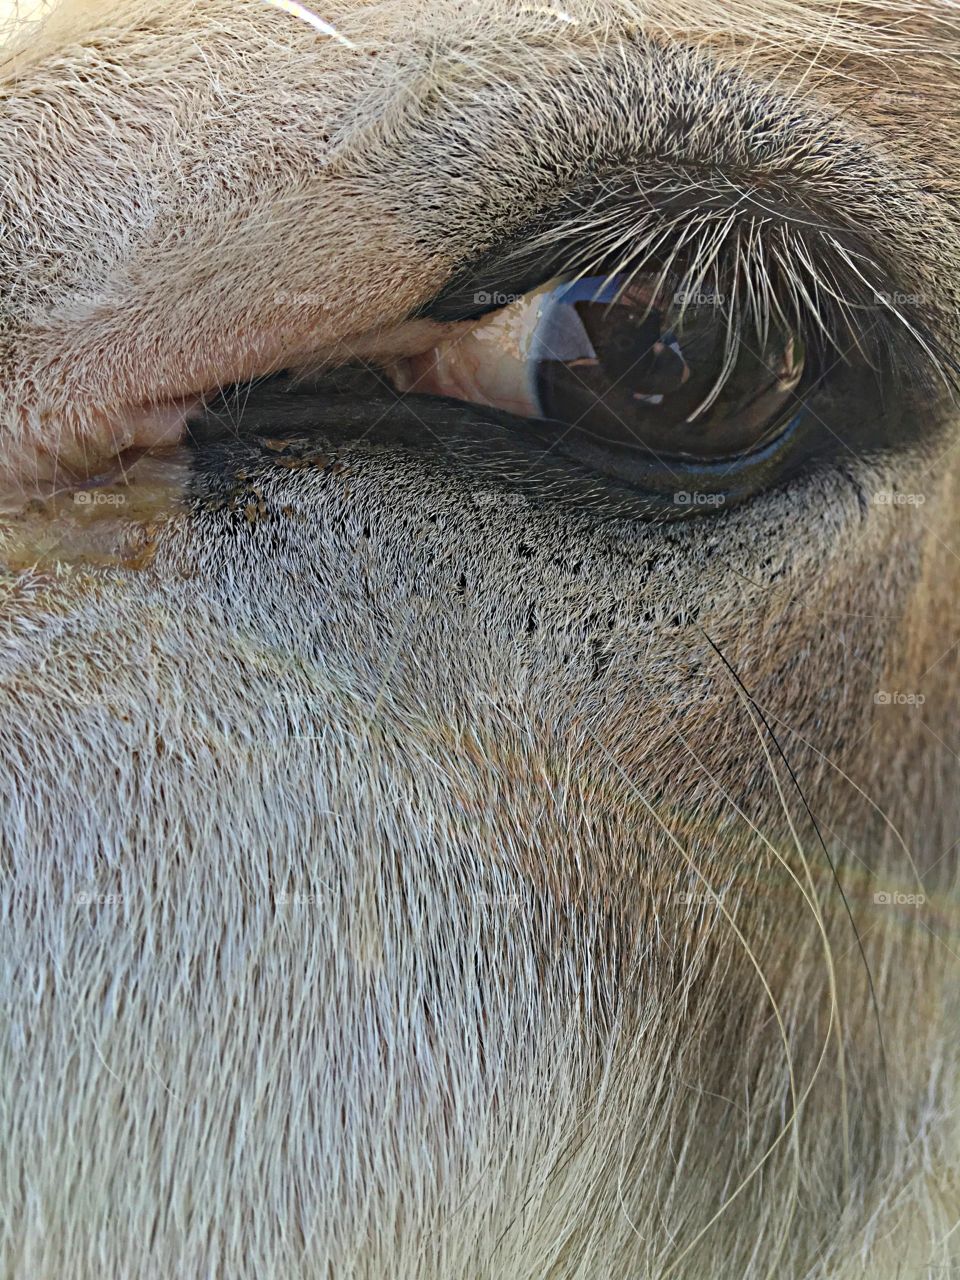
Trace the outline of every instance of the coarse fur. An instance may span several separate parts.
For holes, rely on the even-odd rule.
[[[0,654],[3,1010],[0,1272],[18,1280],[194,1276],[361,1280],[884,1280],[960,1276],[958,734],[960,145],[956,10],[947,0],[639,3],[635,0],[343,0],[308,19],[259,0],[68,0],[10,17],[0,63],[0,471],[16,512],[4,521]],[[771,308],[826,318],[839,354],[857,344],[864,299],[892,280],[877,359],[916,361],[916,434],[897,450],[848,456],[722,511],[666,522],[619,509],[605,486],[548,469],[521,485],[521,449],[497,417],[439,400],[399,401],[381,385],[331,392],[330,369],[399,352],[437,322],[417,317],[462,268],[527,232],[590,262],[601,241],[629,252],[664,229],[695,238],[705,274],[720,235],[742,265],[732,282],[759,329]],[[218,406],[229,429],[183,444],[181,404],[280,370],[311,371],[295,390],[274,382]],[[664,223],[659,197],[721,198],[739,193],[736,219],[686,203]],[[786,295],[770,283],[769,221]],[[172,446],[139,463],[125,449]]]

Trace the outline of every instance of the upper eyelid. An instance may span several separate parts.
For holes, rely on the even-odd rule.
[[[937,314],[936,299],[913,290],[915,276],[906,262],[894,266],[874,250],[870,242],[807,201],[791,204],[788,184],[769,185],[757,193],[727,180],[727,175],[714,171],[711,182],[699,188],[689,180],[672,189],[662,183],[632,200],[628,191],[617,193],[608,177],[595,190],[580,190],[473,263],[462,266],[438,295],[418,310],[418,315],[441,321],[467,320],[489,309],[484,297],[516,297],[561,272],[571,262],[593,274],[600,266],[589,263],[589,210],[606,206],[605,217],[617,216],[617,200],[621,202],[624,228],[637,207],[651,219],[698,219],[711,212],[718,219],[735,212],[756,227],[759,247],[779,230],[783,234],[781,246],[794,244],[809,283],[798,285],[804,302],[810,302],[811,280],[835,301],[851,339],[836,344],[840,351],[859,345],[859,313],[872,313],[864,329],[879,328],[888,345],[923,349],[930,367],[952,386],[956,386],[958,370],[956,336]],[[813,305],[796,315],[804,331],[814,335],[817,326],[826,331]]]
[[[517,293],[524,241],[532,240],[552,219],[551,234],[563,232],[563,224],[585,226],[587,211],[623,176],[634,173],[655,192],[647,197],[662,211],[667,201],[656,189],[667,178],[686,188],[689,207],[749,205],[756,217],[807,235],[807,249],[815,262],[822,256],[820,241],[829,233],[869,265],[870,286],[883,292],[922,292],[925,324],[945,347],[960,345],[958,279],[948,280],[950,263],[960,262],[960,226],[934,184],[886,149],[881,133],[806,94],[796,94],[715,64],[708,51],[662,46],[640,39],[634,46],[598,53],[589,70],[568,85],[561,72],[555,100],[571,99],[549,123],[555,140],[558,130],[571,130],[571,156],[562,185],[541,185],[508,221],[501,213],[489,244],[471,260],[462,254],[447,287],[425,302],[421,314],[452,319],[467,316],[474,291]],[[477,112],[476,130],[508,142],[518,124],[509,115],[521,107],[495,105]],[[577,121],[585,80],[589,80],[595,145],[592,152]],[[479,162],[498,165],[496,146],[488,142],[477,148]],[[456,128],[455,118],[440,117],[434,128]],[[536,157],[536,136],[518,143]],[[547,170],[556,141],[542,155]]]
[[[629,228],[638,211],[647,223],[662,218],[665,230],[660,237],[669,251],[669,229],[672,222],[680,235],[687,235],[688,225],[714,215],[714,227],[738,213],[750,220],[760,238],[768,240],[776,226],[810,234],[809,251],[817,256],[817,236],[828,236],[877,272],[872,284],[877,291],[895,291],[899,278],[843,228],[821,219],[813,210],[775,208],[750,194],[731,188],[727,200],[715,193],[690,191],[682,205],[674,192],[666,201],[658,199],[662,192],[643,193],[641,201],[624,193],[619,211],[615,199],[607,189],[606,207],[601,212],[589,193],[579,191],[562,206],[529,222],[527,226],[471,263],[462,263],[441,291],[417,313],[435,319],[464,319],[477,309],[476,293],[501,296],[515,295],[543,283],[555,270],[575,264],[587,274],[594,274],[617,257],[604,254],[591,223],[590,207],[596,228],[621,220],[617,229],[618,251],[625,262],[629,259]],[[851,305],[856,301],[856,289],[851,290]],[[696,247],[695,237],[690,237],[689,247]],[[710,222],[704,221],[707,236]]]

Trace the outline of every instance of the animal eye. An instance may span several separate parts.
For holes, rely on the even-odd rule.
[[[772,322],[764,334],[747,341],[721,295],[683,292],[679,280],[642,272],[629,278],[593,276],[572,281],[554,280],[484,316],[428,352],[408,360],[394,375],[401,390],[448,396],[546,423],[569,444],[574,436],[582,446],[683,462],[733,460],[763,448],[787,428],[807,366],[801,336]]]
[[[611,507],[664,518],[725,507],[815,469],[848,469],[855,460],[898,451],[923,435],[953,385],[942,349],[921,308],[901,307],[882,270],[862,255],[845,275],[846,257],[821,261],[804,246],[789,257],[783,238],[754,266],[739,253],[714,260],[713,290],[690,283],[704,274],[702,254],[664,263],[647,258],[639,270],[556,276],[518,295],[469,293],[470,276],[462,276],[429,310],[431,349],[414,348],[385,368],[400,394],[440,396],[482,407],[497,423],[496,432],[550,484],[563,473],[589,479],[591,496],[604,480]],[[536,273],[521,263],[521,276]],[[878,276],[873,283],[861,262]]]

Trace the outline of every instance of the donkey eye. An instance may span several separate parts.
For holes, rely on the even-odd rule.
[[[795,410],[807,363],[801,336],[771,322],[763,335],[744,336],[721,295],[684,292],[678,280],[643,272],[628,278],[616,276],[551,281],[469,324],[430,351],[410,359],[393,374],[400,390],[453,397],[538,421],[571,444],[688,463],[734,460],[764,448],[785,431]]]

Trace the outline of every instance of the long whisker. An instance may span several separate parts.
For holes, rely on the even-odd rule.
[[[885,1089],[888,1089],[887,1061],[878,999],[872,973],[864,949],[862,939],[833,859],[828,850],[820,828],[792,767],[765,715],[730,662],[705,630],[700,626],[700,631],[755,709],[768,733],[790,776],[813,827],[826,859],[854,934],[866,974],[879,1040],[881,1074]]]
[[[667,837],[670,842],[714,899],[720,912],[743,947],[760,980],[772,1008],[786,1055],[792,1112],[766,1151],[741,1180],[734,1190],[663,1273],[662,1280],[673,1274],[682,1261],[758,1174],[789,1132],[792,1136],[794,1156],[795,1179],[799,1180],[800,1153],[797,1121],[803,1103],[813,1085],[808,1084],[802,1095],[798,1097],[793,1055],[780,1007],[757,957],[728,909],[677,837],[612,754],[587,726],[586,732]]]
[[[821,1050],[812,1074],[807,1092],[811,1089],[822,1070],[828,1048],[836,1026],[838,1049],[838,1070],[840,1074],[844,1113],[845,1151],[849,1165],[849,1147],[846,1119],[846,1085],[843,1055],[843,1037],[836,981],[836,970],[831,943],[817,894],[810,866],[797,835],[779,785],[774,767],[752,708],[746,703],[754,729],[763,748],[771,773],[774,777],[808,884],[809,890],[802,883],[794,870],[773,843],[736,802],[699,754],[692,747],[668,710],[661,708],[681,743],[718,791],[785,869],[800,891],[816,922],[822,941],[827,964],[830,999],[829,1021]],[[794,1208],[786,1225],[780,1248],[785,1247],[789,1227]]]
[[[815,746],[796,729],[778,716],[771,709],[765,708],[766,714],[798,739],[844,779],[870,806],[878,815],[896,839],[909,863],[919,889],[923,891],[925,886],[914,857],[898,827],[876,801],[840,766]]]
[[[834,1010],[836,1014],[837,1053],[837,1067],[840,1080],[841,1110],[844,1152],[844,1171],[848,1184],[851,1176],[849,1152],[849,1116],[848,1112],[844,1034],[837,991],[836,970],[832,946],[826,928],[810,865],[806,856],[782,788],[780,779],[757,719],[757,713],[740,686],[734,685],[739,697],[743,700],[775,786],[779,802],[784,813],[793,842],[805,873],[813,900],[816,904],[815,916],[823,932],[826,950],[827,972],[831,1003],[831,1028],[834,1024]]]

